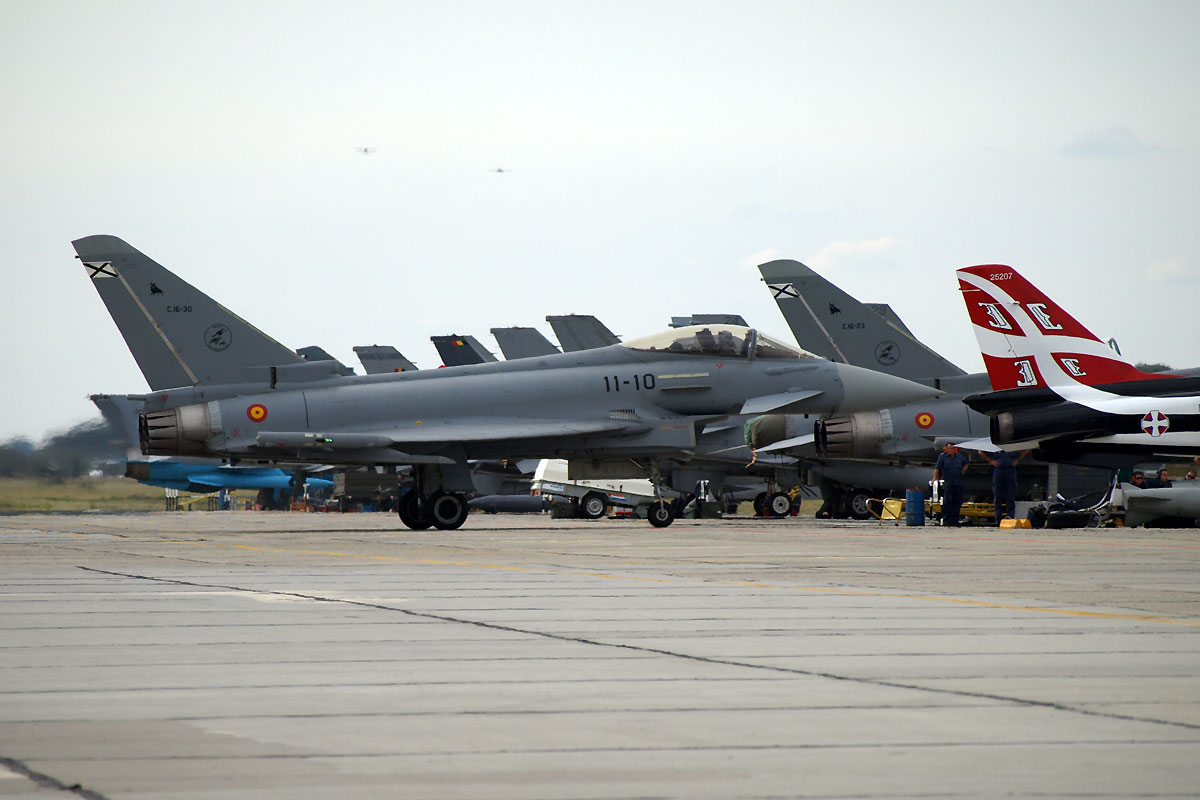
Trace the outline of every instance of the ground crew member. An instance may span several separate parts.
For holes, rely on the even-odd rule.
[[[980,456],[992,466],[992,479],[994,498],[994,512],[997,527],[1002,519],[1015,517],[1015,496],[1017,481],[1016,466],[1030,451],[1021,451],[1015,458],[1012,453],[1002,450],[995,453],[994,457],[983,451]]]
[[[968,458],[959,454],[957,445],[947,443],[942,454],[938,456],[933,473],[934,481],[943,480],[942,499],[942,525],[955,527],[959,526],[959,519],[963,497],[963,475],[968,465]]]

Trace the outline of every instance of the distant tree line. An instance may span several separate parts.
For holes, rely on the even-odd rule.
[[[42,477],[52,479],[78,478],[98,469],[107,474],[124,474],[124,454],[108,425],[99,419],[80,423],[63,432],[52,434],[39,447],[27,438],[14,438],[0,445],[0,478],[25,477]]]

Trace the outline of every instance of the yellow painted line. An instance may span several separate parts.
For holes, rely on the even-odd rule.
[[[470,567],[539,574],[561,574],[634,581],[672,583],[679,579],[626,576],[593,572],[520,567],[511,565],[432,559],[419,559],[391,556],[346,553],[331,551],[298,550],[279,548],[268,548],[239,544],[226,544],[211,542],[201,543],[217,547],[228,547],[245,550],[322,556],[354,559],[448,566]]]
[[[710,584],[775,590],[796,591],[852,596],[881,597],[951,603],[987,608],[1053,614],[1101,619],[1112,619],[1159,623],[1173,625],[1200,627],[1200,620],[1183,620],[1144,615],[1086,611],[1045,607],[1013,605],[949,597],[807,586],[791,586],[743,581],[703,581]],[[559,574],[629,581],[665,583],[682,583],[685,579],[618,575],[609,573],[517,567],[509,565],[429,559],[414,559],[399,557],[276,548],[263,548],[247,545],[228,545],[241,549],[398,562],[493,569],[540,574]],[[226,546],[219,543],[205,542],[215,546]]]
[[[758,588],[780,589],[852,596],[880,597],[934,601],[1005,610],[1027,611],[1106,619],[1116,619],[1151,622],[1188,626],[1200,626],[1200,620],[1180,620],[1147,615],[1127,614],[1015,605],[940,596],[858,590],[805,586],[782,586],[758,583],[716,581],[720,585],[743,586]]]

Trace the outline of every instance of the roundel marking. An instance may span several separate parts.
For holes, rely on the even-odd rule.
[[[934,423],[935,420],[934,415],[928,412],[919,412],[915,418],[915,422],[918,427],[923,430],[930,428]]]
[[[223,324],[213,324],[208,327],[205,333],[205,346],[217,353],[226,350],[230,345],[232,340],[232,334],[228,326]]]
[[[898,362],[900,358],[900,350],[898,346],[895,342],[889,340],[885,340],[878,343],[875,349],[875,357],[878,363],[883,366],[891,366]]]
[[[264,404],[256,403],[249,406],[246,411],[247,417],[253,422],[262,422],[268,417],[268,410]]]
[[[1142,419],[1140,424],[1143,431],[1153,437],[1158,437],[1163,435],[1169,430],[1170,424],[1168,416],[1156,410],[1147,413]]]

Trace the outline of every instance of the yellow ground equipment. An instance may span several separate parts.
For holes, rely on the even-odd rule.
[[[873,498],[867,501],[867,507],[876,518],[882,521],[891,521],[898,524],[906,518],[906,500],[902,498],[889,498],[879,499]],[[987,503],[963,503],[960,514],[971,525],[991,524],[994,522],[994,507]],[[933,520],[941,514],[942,502],[926,499],[924,503],[926,520]]]

